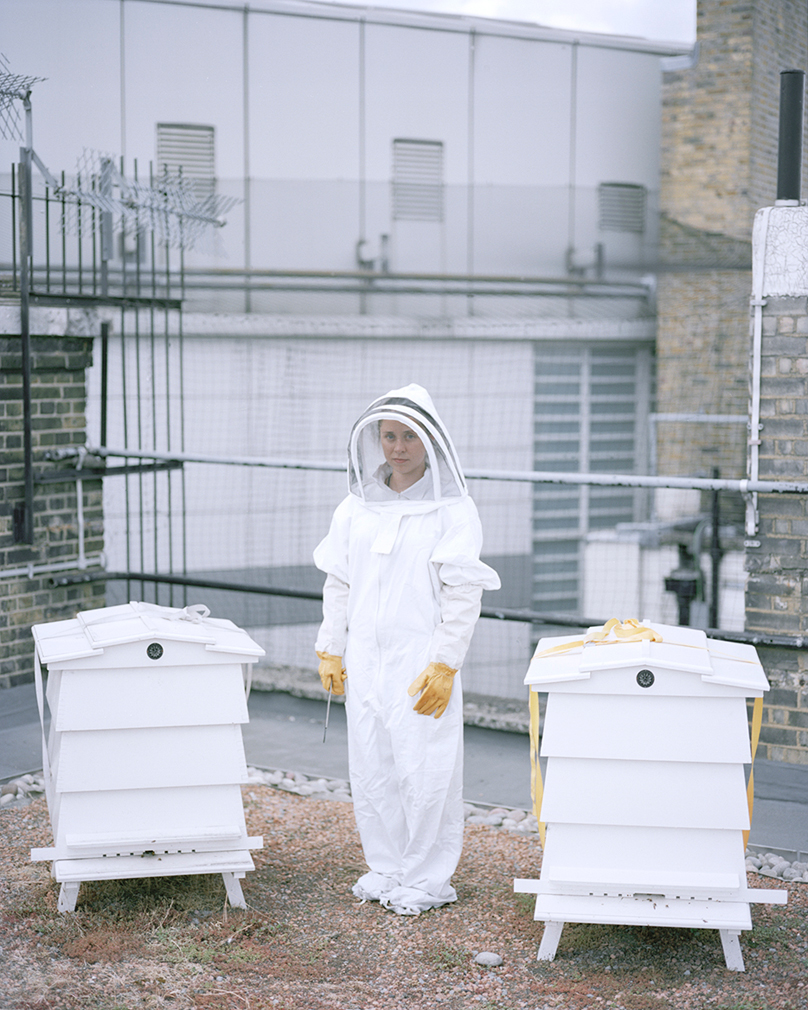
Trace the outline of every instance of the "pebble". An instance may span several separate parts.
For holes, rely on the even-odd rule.
[[[315,777],[288,770],[267,770],[250,767],[248,771],[249,783],[262,783],[298,795],[344,802],[352,802],[349,783],[343,779],[327,779],[321,776]],[[523,834],[537,834],[538,824],[533,814],[520,808],[490,807],[464,802],[464,818],[467,823],[485,825]]]
[[[801,861],[790,861],[781,855],[773,852],[762,853],[747,849],[746,854],[746,869],[750,872],[754,872],[767,877],[779,879],[789,882],[808,882],[808,863]]]
[[[492,952],[482,951],[477,954],[474,958],[474,962],[477,964],[488,967],[496,967],[502,965],[503,961],[502,957],[497,954]]]
[[[3,783],[0,787],[0,807],[19,807],[27,804],[44,793],[44,778],[41,772],[37,773],[28,773]]]

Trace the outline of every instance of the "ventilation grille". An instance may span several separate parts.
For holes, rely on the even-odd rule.
[[[599,206],[600,230],[627,232],[642,234],[645,230],[646,206],[646,188],[642,185],[622,183],[601,183],[598,190]]]
[[[443,142],[396,139],[393,143],[393,220],[402,220],[442,222],[443,218]]]
[[[169,174],[175,175],[180,173],[192,182],[197,195],[201,199],[213,195],[215,190],[215,177],[214,162],[215,146],[214,127],[171,123],[157,123],[157,174],[161,175],[167,170]]]
[[[574,348],[567,350],[536,349],[534,395],[534,443],[533,466],[536,471],[613,474],[642,472],[644,457],[640,434],[645,425],[651,397],[648,349]],[[636,489],[613,486],[535,485],[533,492],[533,608],[538,611],[580,613],[583,603],[582,558],[588,532],[610,528],[640,519],[642,498]]]

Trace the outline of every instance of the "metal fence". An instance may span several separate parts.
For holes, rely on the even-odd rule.
[[[655,427],[672,419],[654,412],[652,343],[649,336],[616,336],[592,329],[587,337],[497,333],[495,321],[459,338],[428,324],[413,338],[405,326],[366,319],[367,334],[353,316],[334,331],[312,314],[303,337],[282,326],[272,335],[248,325],[230,332],[186,333],[183,299],[192,290],[264,288],[310,294],[341,292],[352,297],[397,294],[433,298],[560,299],[574,323],[577,304],[648,297],[644,285],[605,285],[597,280],[330,272],[185,270],[185,241],[200,213],[168,210],[181,199],[151,174],[145,187],[102,159],[84,179],[44,178],[37,193],[12,170],[5,192],[8,224],[0,271],[4,291],[29,305],[85,307],[98,327],[95,364],[88,378],[88,438],[85,446],[35,455],[27,435],[26,496],[32,513],[37,487],[50,480],[104,480],[105,557],[86,556],[79,493],[75,557],[21,569],[52,573],[55,585],[104,580],[110,602],[133,597],[183,605],[203,592],[215,615],[231,617],[263,642],[273,666],[310,670],[322,578],[309,559],[344,488],[343,441],[357,411],[406,372],[407,380],[424,376],[459,444],[487,537],[486,557],[503,576],[503,591],[488,596],[467,668],[466,687],[481,694],[519,697],[526,663],[538,635],[630,616],[711,627],[713,636],[794,646],[788,638],[743,634],[743,533],[721,509],[726,497],[758,493],[805,494],[808,488],[797,483],[660,476],[654,472]],[[663,488],[709,496],[681,521],[660,519],[653,498]],[[707,416],[706,423],[739,424],[739,417]]]

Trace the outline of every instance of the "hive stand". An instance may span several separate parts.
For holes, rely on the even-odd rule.
[[[543,655],[549,648],[573,644],[573,638],[542,638],[525,679],[532,691],[548,693],[541,752],[547,761],[541,818],[547,827],[540,879],[515,879],[515,891],[536,894],[535,919],[546,923],[537,958],[553,960],[565,922],[624,924],[718,929],[728,969],[744,971],[739,932],[751,929],[750,902],[786,903],[787,891],[748,889],[746,879],[744,833],[750,826],[744,767],[752,761],[745,699],[761,697],[769,686],[753,646],[707,639],[701,630],[645,623],[663,639],[588,645]]]
[[[52,876],[61,883],[58,911],[74,911],[82,881],[221,872],[230,905],[246,908],[240,881],[255,866],[248,850],[262,847],[262,838],[247,836],[240,785],[248,780],[240,725],[248,721],[246,692],[251,664],[265,652],[231,621],[210,619],[206,607],[171,608],[136,602],[77,614],[76,619],[34,626],[37,697],[42,725],[43,768],[54,846],[31,850],[31,860],[52,860]],[[52,715],[49,736],[44,733],[45,699]],[[48,669],[46,695],[41,671],[44,663]]]

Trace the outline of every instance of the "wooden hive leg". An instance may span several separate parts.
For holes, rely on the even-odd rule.
[[[739,940],[740,931],[728,929],[720,929],[719,933],[725,958],[727,969],[733,971],[745,971],[744,963]]]
[[[80,886],[80,882],[63,882],[61,886],[57,906],[60,913],[71,912],[75,910]]]
[[[545,923],[543,935],[540,946],[538,951],[537,960],[553,961],[557,948],[564,925],[563,921],[550,920]]]
[[[227,894],[228,900],[231,907],[246,909],[246,904],[238,877],[234,872],[223,872],[222,875]]]

